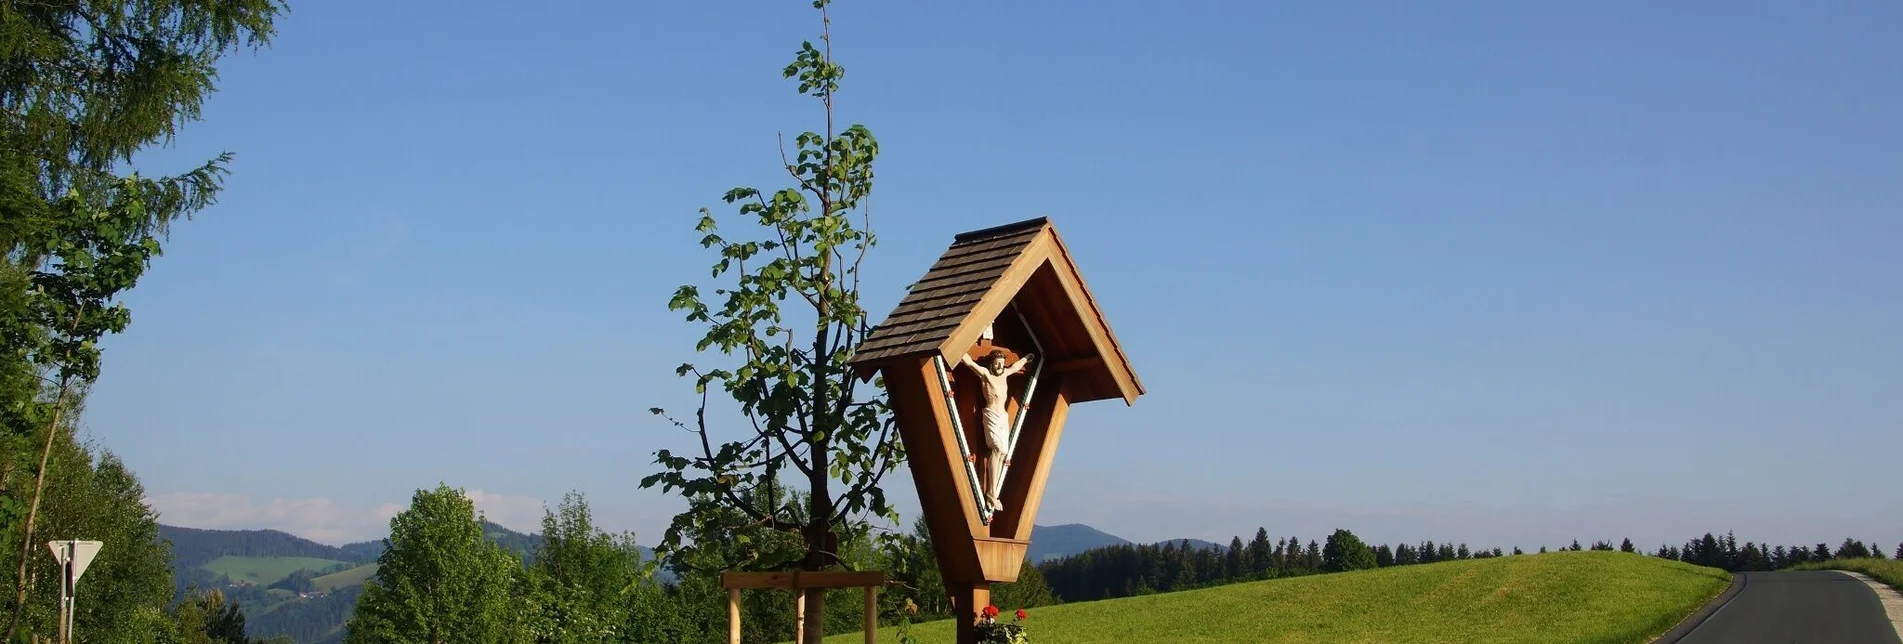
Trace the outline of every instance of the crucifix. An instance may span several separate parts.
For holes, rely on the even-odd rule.
[[[1009,356],[1003,349],[994,349],[985,355],[983,364],[973,360],[967,352],[960,362],[978,376],[983,399],[981,417],[987,449],[987,463],[982,482],[983,492],[993,512],[1002,511],[1003,507],[1000,497],[1005,469],[1010,462],[1010,435],[1011,423],[1007,405],[1010,395],[1008,384],[1009,378],[1023,371],[1034,355],[1028,353],[1014,362],[1009,362]],[[980,346],[992,345],[993,328],[988,324],[979,339]]]

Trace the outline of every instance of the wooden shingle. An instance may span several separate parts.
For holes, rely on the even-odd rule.
[[[849,362],[866,378],[882,366],[906,358],[937,356],[953,360],[975,342],[980,331],[1012,305],[1028,312],[1057,337],[1046,338],[1047,359],[1091,366],[1085,373],[1075,373],[1077,401],[1119,397],[1130,403],[1144,391],[1049,219],[1038,218],[956,235],[954,242],[910,289],[894,310],[869,333]]]

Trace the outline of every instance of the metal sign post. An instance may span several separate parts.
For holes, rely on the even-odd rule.
[[[103,545],[100,541],[65,540],[47,542],[54,557],[61,566],[61,588],[58,643],[68,644],[72,643],[76,584]]]

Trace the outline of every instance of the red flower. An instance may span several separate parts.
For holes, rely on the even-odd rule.
[[[1023,620],[1028,618],[1027,613],[1022,609],[1017,610],[1015,615],[1017,620]]]
[[[984,617],[989,618],[994,618],[999,614],[999,610],[996,606],[988,605],[982,611]]]

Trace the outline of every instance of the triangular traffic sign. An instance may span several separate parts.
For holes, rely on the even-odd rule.
[[[53,541],[48,543],[49,547],[53,552],[56,560],[63,565],[68,563],[69,555],[72,561],[72,577],[75,582],[79,579],[100,550],[104,543],[97,541],[70,541]]]

